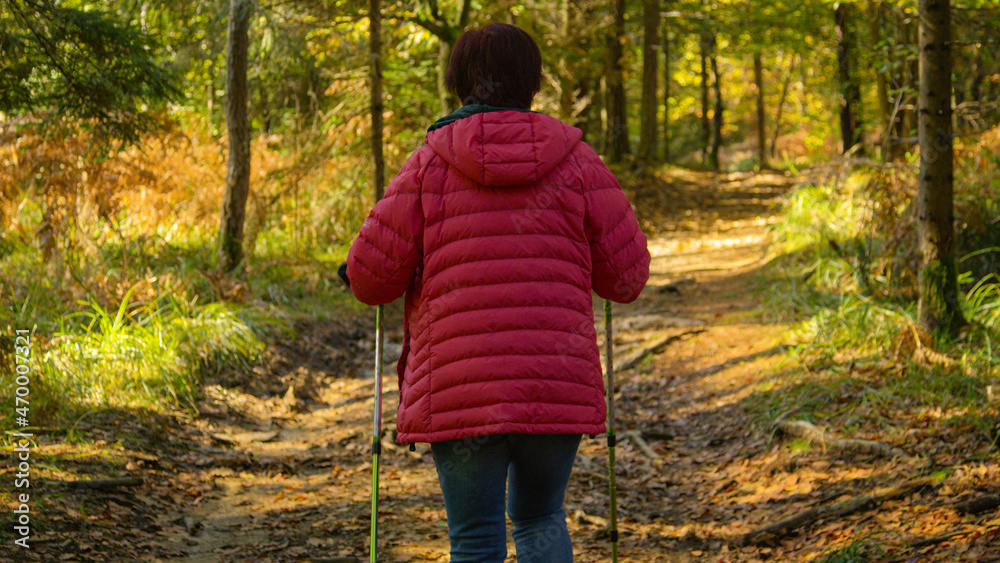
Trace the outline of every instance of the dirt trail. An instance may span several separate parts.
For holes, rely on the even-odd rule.
[[[790,188],[794,179],[778,174],[720,176],[674,171],[666,179],[648,174],[630,191],[649,236],[653,259],[649,284],[635,304],[615,306],[616,365],[634,365],[617,373],[621,562],[711,562],[812,561],[831,545],[842,545],[871,527],[887,530],[903,544],[921,537],[909,523],[917,511],[927,518],[964,525],[952,512],[930,510],[931,497],[819,524],[772,545],[740,547],[739,538],[752,529],[818,503],[825,503],[919,473],[916,461],[844,462],[817,451],[791,454],[739,407],[760,381],[779,373],[784,327],[761,322],[753,279],[765,259],[767,225],[773,221],[773,207]],[[373,317],[367,313],[331,321],[299,323],[295,338],[271,342],[264,366],[249,373],[225,373],[206,387],[200,415],[189,419],[151,416],[137,421],[131,414],[87,421],[80,429],[107,433],[90,454],[52,443],[39,447],[39,454],[85,474],[142,476],[142,487],[69,494],[45,506],[30,560],[103,561],[367,561],[369,512]],[[419,443],[413,452],[393,444],[390,433],[383,441],[379,546],[383,562],[448,561],[445,514],[428,445]],[[570,483],[566,506],[578,563],[608,561],[606,449],[602,439],[584,439]],[[397,303],[387,308],[387,374],[399,352],[401,312]],[[385,429],[392,429],[398,397],[394,375],[384,375]],[[912,561],[993,561],[998,559],[954,558],[948,552]],[[594,321],[601,325],[601,303],[596,302]],[[97,462],[98,453],[117,461]]]
[[[675,178],[672,188],[698,194],[701,206],[676,217],[659,217],[661,230],[649,240],[653,259],[649,284],[639,300],[627,306],[616,306],[619,348],[638,347],[670,339],[670,344],[662,351],[621,376],[617,397],[621,414],[620,429],[635,431],[645,444],[636,439],[627,442],[621,454],[624,524],[623,559],[630,561],[758,561],[755,551],[732,553],[730,543],[742,531],[743,523],[720,510],[714,493],[731,481],[726,468],[729,463],[744,463],[764,447],[758,432],[738,409],[738,402],[749,393],[750,385],[775,362],[782,327],[760,324],[754,317],[759,305],[750,287],[755,271],[765,262],[767,243],[766,226],[774,221],[775,206],[791,186],[792,179],[775,174],[753,176],[740,174],[719,177],[693,174]],[[646,319],[652,314],[659,318],[647,330],[631,319]],[[599,543],[594,558],[582,561],[603,561]]]
[[[622,496],[622,561],[674,560],[691,546],[712,549],[711,530],[700,524],[710,509],[700,492],[684,485],[687,472],[717,472],[721,458],[733,455],[729,443],[746,435],[725,422],[726,410],[740,397],[740,374],[774,353],[773,328],[744,323],[738,319],[756,306],[746,292],[747,275],[762,262],[769,206],[790,184],[783,176],[734,176],[714,185],[710,178],[692,176],[705,208],[686,215],[679,209],[674,222],[649,240],[654,258],[649,286],[637,303],[616,307],[616,344],[621,362],[649,343],[675,336],[667,351],[618,376],[619,429],[623,434],[620,468]],[[220,387],[206,411],[227,410],[226,415],[198,419],[204,436],[216,436],[192,455],[193,470],[175,476],[194,499],[162,517],[161,524],[174,534],[167,547],[178,554],[176,561],[345,561],[365,559],[369,516],[371,391],[364,338],[359,338],[352,352],[364,359],[346,376],[324,382],[307,403],[287,397],[271,405],[244,395],[242,417],[229,416],[240,401],[238,392]],[[447,561],[447,539],[444,513],[427,444],[419,444],[415,453],[399,447],[384,439],[380,546],[386,561]],[[607,545],[600,536],[607,510],[605,451],[602,440],[585,440],[566,502],[580,562],[607,560]],[[392,376],[384,377],[386,427],[393,428],[397,394]],[[399,324],[399,311],[391,308],[387,327]],[[302,326],[300,333],[324,332],[324,326]],[[390,330],[390,352],[397,347],[398,331]],[[370,321],[359,319],[364,335],[370,335]],[[640,450],[640,440],[652,450]],[[315,360],[304,369],[315,370]]]
[[[367,313],[330,321],[297,323],[294,338],[272,341],[263,366],[246,373],[230,370],[207,382],[197,417],[102,413],[82,422],[77,428],[96,442],[89,450],[54,439],[41,444],[37,453],[76,475],[143,477],[143,485],[84,492],[50,492],[38,520],[39,528],[29,560],[104,561],[367,561],[369,513],[373,318]],[[719,472],[725,460],[739,456],[747,432],[726,418],[747,383],[742,378],[773,353],[775,328],[747,323],[754,306],[746,287],[749,274],[762,260],[770,206],[791,184],[782,175],[723,177],[678,173],[668,181],[649,175],[632,191],[654,254],[650,284],[636,303],[615,308],[618,365],[648,343],[670,339],[663,352],[635,360],[636,368],[619,373],[617,395],[619,415],[622,561],[672,561],[723,545],[717,528],[736,525],[713,520],[713,503],[703,486],[725,480]],[[394,445],[391,436],[384,438],[379,543],[383,561],[447,561],[448,546],[445,516],[428,444],[419,444],[414,452]],[[607,515],[606,449],[602,439],[584,440],[566,500],[578,562],[607,561],[609,547],[601,532]],[[387,308],[387,374],[399,352],[401,311],[397,303]],[[385,428],[392,429],[398,395],[393,375],[384,376]],[[594,320],[600,324],[600,302],[596,302]],[[58,481],[59,469],[42,475]]]

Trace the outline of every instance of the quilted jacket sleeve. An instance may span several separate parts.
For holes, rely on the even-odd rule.
[[[613,174],[592,150],[588,150],[583,159],[583,172],[586,226],[589,233],[593,268],[592,281],[594,291],[602,298],[621,303],[632,302],[638,297],[649,276],[650,257],[645,236],[640,227],[630,204]]]
[[[373,208],[352,245],[347,258],[347,273],[352,291],[358,300],[370,305],[375,305],[388,303],[402,296],[411,283],[414,274],[422,259],[422,247],[423,214],[421,206],[420,187],[422,173],[421,156],[422,151],[417,151],[407,161],[386,190],[384,197]]]

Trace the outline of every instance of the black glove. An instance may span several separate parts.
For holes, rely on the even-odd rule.
[[[343,281],[348,288],[350,288],[350,281],[347,275],[347,267],[346,263],[340,266],[337,271],[338,275]]]

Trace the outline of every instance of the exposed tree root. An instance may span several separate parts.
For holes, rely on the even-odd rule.
[[[958,511],[964,514],[977,514],[998,508],[1000,505],[1000,493],[977,497],[954,504],[954,508]]]
[[[776,428],[785,435],[804,440],[813,445],[817,445],[834,454],[849,457],[853,455],[863,455],[892,458],[897,457],[909,457],[907,453],[901,449],[882,442],[871,440],[838,438],[809,422],[800,420],[793,421],[782,421],[777,424]]]
[[[760,544],[780,537],[799,528],[809,525],[821,519],[839,518],[877,505],[884,501],[904,496],[920,488],[931,486],[935,483],[935,479],[928,477],[920,477],[896,486],[880,488],[869,493],[849,498],[829,505],[815,506],[778,522],[767,525],[745,534],[740,540],[740,545],[751,545]]]
[[[625,371],[633,368],[640,364],[646,356],[662,352],[667,346],[687,336],[705,332],[705,329],[694,329],[659,339],[635,352],[631,353],[619,364],[615,365],[615,369],[619,371]]]

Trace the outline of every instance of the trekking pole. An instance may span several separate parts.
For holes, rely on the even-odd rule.
[[[383,306],[379,304],[376,308],[376,329],[374,399],[374,409],[372,455],[371,523],[370,528],[370,563],[377,563],[377,542],[379,486],[379,462],[381,450],[381,428],[382,424],[381,417],[382,356],[383,346]]]
[[[618,538],[615,457],[616,437],[614,425],[615,419],[613,352],[612,315],[612,306],[611,301],[605,300],[604,314],[605,319],[607,394],[608,399],[607,426],[608,459],[609,475],[610,521],[610,529],[609,533],[612,553],[612,563],[618,563]]]

